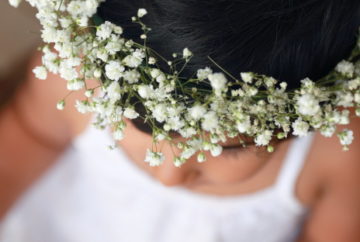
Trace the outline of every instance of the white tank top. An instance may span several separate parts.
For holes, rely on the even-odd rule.
[[[0,225],[0,242],[173,242],[292,242],[297,237],[308,210],[299,202],[294,193],[294,188],[314,135],[293,139],[275,184],[267,188],[250,194],[227,197],[220,197],[192,192],[180,187],[165,187],[130,161],[121,149],[111,150],[106,147],[113,144],[109,131],[98,130],[90,125],[86,131],[73,142],[58,162],[22,196]]]

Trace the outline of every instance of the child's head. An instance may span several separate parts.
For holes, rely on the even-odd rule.
[[[100,6],[98,13],[101,18],[124,27],[124,37],[142,42],[139,38],[142,32],[138,25],[131,22],[131,17],[140,8],[146,8],[148,13],[143,19],[144,23],[152,29],[147,38],[147,45],[167,59],[171,59],[172,54],[188,47],[195,55],[181,75],[189,78],[200,68],[208,66],[215,70],[219,69],[209,60],[208,55],[234,76],[238,76],[240,72],[250,71],[267,75],[288,83],[289,88],[298,87],[301,79],[307,77],[316,80],[327,74],[342,59],[348,56],[356,44],[356,36],[360,22],[360,8],[358,2],[353,0],[339,1],[315,1],[311,0],[293,1],[268,0],[262,1],[174,0],[133,0],[129,1],[119,0],[107,0]],[[222,185],[228,185],[242,179],[242,175],[248,175],[257,170],[263,161],[281,160],[289,141],[273,145],[280,150],[273,155],[266,152],[265,148],[257,148],[251,145],[245,149],[238,148],[224,151],[219,157],[207,156],[207,162],[202,164],[195,162],[195,157],[179,169],[172,164],[173,150],[166,142],[160,147],[167,160],[159,167],[150,167],[143,163],[144,151],[151,146],[151,128],[140,119],[129,120],[123,145],[129,150],[133,159],[164,183],[170,185],[186,184],[193,185],[202,181],[206,184],[212,184],[210,192],[224,191]],[[238,141],[229,139],[223,146],[239,145]],[[169,67],[164,63],[159,63],[164,72]],[[139,113],[144,111],[141,106],[136,106]],[[240,175],[239,170],[245,171]],[[235,162],[240,160],[245,162]]]
[[[131,22],[131,18],[139,7],[147,8],[148,13],[143,20],[152,30],[148,35],[147,44],[167,59],[171,59],[172,53],[179,52],[186,46],[195,54],[182,75],[189,77],[195,73],[197,69],[209,66],[213,69],[218,70],[210,61],[207,56],[211,56],[215,61],[236,77],[241,72],[250,71],[267,75],[288,83],[289,88],[298,87],[301,79],[307,77],[316,80],[327,74],[341,60],[349,55],[356,42],[356,36],[360,22],[360,8],[357,0],[328,1],[320,0],[283,1],[279,0],[252,1],[184,0],[155,0],[151,1],[141,0],[106,0],[99,9],[98,13],[102,18],[124,27],[125,31],[124,36],[142,42],[139,38],[141,31],[138,25]],[[133,121],[139,129],[151,134],[151,129],[142,120],[138,119]],[[160,63],[161,67],[166,71],[167,63]],[[142,108],[138,105],[136,110],[141,112]]]

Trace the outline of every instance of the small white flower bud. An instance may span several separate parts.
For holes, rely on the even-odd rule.
[[[281,132],[277,134],[277,138],[280,139],[284,139],[286,137],[285,133]]]
[[[65,102],[66,101],[62,100],[58,102],[56,106],[58,110],[63,110],[65,106]]]
[[[84,95],[89,98],[93,96],[94,92],[94,90],[93,89],[90,89],[86,90]]]
[[[100,69],[96,69],[94,72],[94,77],[98,79],[101,78],[102,72]]]
[[[357,108],[355,112],[356,114],[356,116],[360,117],[360,108]]]
[[[270,153],[274,152],[274,147],[270,145],[268,146],[267,147],[267,151]]]
[[[218,156],[222,153],[223,149],[221,145],[215,144],[216,145],[212,145],[210,149],[211,155],[214,157]]]
[[[174,161],[174,165],[177,167],[182,167],[180,166],[184,164],[186,160],[181,158],[182,157],[175,157]]]
[[[184,48],[183,51],[183,56],[184,58],[188,58],[192,56],[193,54],[188,48]]]
[[[149,57],[148,63],[151,65],[156,63],[156,59],[153,57]]]
[[[46,68],[43,66],[39,66],[33,69],[33,73],[35,74],[36,78],[40,79],[41,80],[45,80],[47,77],[47,73],[48,75]]]
[[[246,72],[242,73],[240,73],[241,77],[241,78],[245,83],[249,83],[250,85],[251,81],[252,83],[253,77],[252,73]]]
[[[281,82],[280,85],[281,89],[285,90],[287,87],[289,85],[285,82]]]
[[[147,10],[143,8],[139,8],[141,9],[138,9],[137,16],[140,18],[144,17],[147,13]]]
[[[349,146],[352,142],[354,138],[353,135],[353,131],[348,129],[344,129],[342,132],[338,133],[338,136],[340,140],[340,143],[344,146],[344,150],[348,150],[348,144]]]
[[[204,162],[205,160],[206,162],[206,157],[204,153],[202,152],[200,152],[197,157],[197,161],[200,163]]]
[[[149,163],[150,166],[160,166],[163,162],[165,159],[164,155],[160,152],[154,152],[149,149],[147,149],[146,156],[144,161],[148,163]]]
[[[131,119],[135,119],[140,115],[132,108],[129,107],[125,109],[124,114],[125,117]]]
[[[9,4],[12,6],[17,8],[19,6],[22,1],[23,0],[9,0]]]

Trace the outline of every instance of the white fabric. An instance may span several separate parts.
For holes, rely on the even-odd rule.
[[[294,184],[303,164],[313,135],[293,140],[276,183],[266,189],[245,195],[229,197],[219,197],[195,193],[180,187],[165,187],[138,168],[128,159],[122,150],[111,150],[106,147],[113,144],[109,131],[97,130],[90,125],[86,132],[75,140],[63,156],[19,201],[13,208],[0,226],[0,242],[173,242],[291,242],[297,236],[308,209],[303,206],[294,195]]]

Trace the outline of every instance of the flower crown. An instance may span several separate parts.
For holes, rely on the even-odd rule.
[[[159,166],[164,160],[164,156],[157,147],[158,141],[166,140],[181,150],[179,155],[174,155],[174,166],[180,166],[197,153],[197,162],[206,161],[205,151],[209,151],[213,157],[222,154],[222,147],[218,142],[225,142],[229,138],[244,136],[252,137],[257,146],[266,146],[269,153],[275,149],[269,144],[273,138],[284,139],[290,135],[305,136],[312,130],[318,130],[324,137],[332,137],[336,132],[345,151],[353,141],[353,133],[350,129],[337,130],[337,125],[349,125],[350,107],[355,107],[357,116],[360,116],[360,39],[348,60],[342,60],[330,74],[315,82],[307,78],[301,81],[301,87],[297,89],[287,90],[287,84],[270,77],[250,72],[240,73],[239,77],[234,77],[218,65],[209,57],[223,72],[214,72],[208,67],[198,70],[195,77],[190,79],[181,77],[181,73],[194,54],[186,47],[181,53],[173,53],[173,60],[167,61],[148,46],[146,40],[150,29],[140,20],[148,12],[144,9],[139,9],[136,16],[132,17],[132,21],[139,24],[143,31],[141,44],[122,37],[123,29],[107,21],[102,24],[96,16],[97,9],[102,0],[25,0],[38,9],[37,17],[43,26],[42,39],[46,43],[41,49],[43,53],[42,65],[33,70],[37,78],[46,80],[48,71],[57,74],[67,81],[67,88],[72,91],[84,90],[84,100],[77,100],[75,105],[80,113],[92,112],[97,114],[97,120],[94,124],[100,128],[112,126],[114,140],[123,140],[123,132],[126,126],[124,118],[133,119],[140,118],[152,127],[153,148],[147,150],[145,161],[151,166]],[[94,95],[94,89],[87,88],[86,80],[96,79],[102,92],[100,97]],[[143,117],[135,109],[132,98],[136,98],[147,109]],[[158,67],[158,61],[166,61],[172,73],[165,73]],[[187,141],[175,143],[170,132],[178,132]],[[58,102],[57,109],[64,109],[65,99]],[[18,6],[21,0],[9,0],[11,5]],[[183,64],[179,71],[175,68],[179,63]],[[239,143],[245,143],[239,138]],[[155,125],[156,121],[162,126]]]

